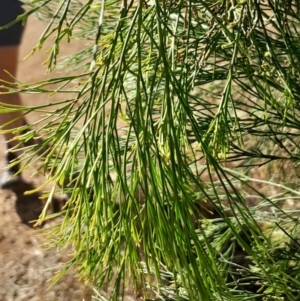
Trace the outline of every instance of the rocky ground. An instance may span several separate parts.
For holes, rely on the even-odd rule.
[[[62,267],[67,258],[62,253],[58,252],[54,249],[46,249],[43,245],[43,239],[39,234],[38,229],[33,229],[30,221],[37,218],[42,208],[42,203],[37,193],[27,196],[23,192],[33,188],[32,182],[25,183],[12,190],[4,190],[0,192],[0,227],[1,231],[0,236],[0,300],[5,301],[39,301],[43,300],[47,301],[80,300],[92,300],[92,291],[83,285],[75,276],[75,272],[72,271],[64,277],[56,284],[49,288],[50,280]]]
[[[18,185],[11,190],[0,190],[0,301],[71,301],[92,300],[92,291],[76,278],[74,270],[49,289],[51,279],[61,268],[63,264],[67,259],[62,253],[54,249],[45,249],[43,238],[40,237],[38,229],[32,227],[31,221],[37,218],[42,208],[43,204],[39,194],[24,195],[24,192],[32,189],[43,183],[44,179],[42,175],[31,176],[34,172],[34,168],[24,173],[23,178],[27,180],[22,185]],[[27,24],[19,57],[20,61],[18,79],[24,82],[32,82],[45,78],[45,69],[41,64],[45,60],[44,51],[39,52],[25,61],[23,59],[37,42],[40,34],[45,25],[32,17]],[[44,95],[22,95],[23,100],[26,106],[56,101],[55,97],[50,100]],[[77,45],[66,45],[64,52],[71,52],[81,47],[79,42]],[[34,122],[40,116],[28,115],[29,122]],[[3,167],[4,146],[0,154],[0,162]],[[4,141],[0,140],[0,144],[4,145]]]
[[[77,278],[74,269],[55,284],[51,286],[51,279],[61,270],[68,258],[66,254],[55,249],[46,249],[44,245],[45,239],[41,235],[40,228],[34,228],[31,221],[37,219],[43,207],[43,203],[38,192],[25,196],[24,191],[29,191],[43,184],[45,180],[43,175],[35,173],[37,166],[34,166],[23,174],[24,182],[10,190],[0,190],[0,301],[81,301],[98,300],[93,297],[94,291]],[[45,28],[45,24],[34,18],[30,18],[27,23],[19,56],[19,65],[17,78],[22,82],[29,83],[42,80],[49,76],[42,64],[46,57],[44,53],[47,49],[47,44],[38,52],[24,61],[24,57],[28,55],[33,47],[37,44],[40,35]],[[21,98],[26,106],[53,102],[63,100],[57,95],[48,98],[45,94],[25,95]],[[81,41],[69,44],[65,43],[61,49],[62,54],[66,55],[82,48],[85,44]],[[3,146],[0,156],[0,177],[1,169],[4,165],[4,155],[5,147],[4,140],[0,138],[0,142]],[[36,114],[25,116],[30,124],[41,118]],[[138,299],[132,292],[128,291],[124,301],[132,301]],[[108,295],[112,288],[108,285],[102,293]],[[41,227],[48,227],[47,223]],[[48,47],[51,45],[49,40]]]

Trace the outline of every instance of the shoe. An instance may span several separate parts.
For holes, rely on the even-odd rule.
[[[3,189],[7,189],[13,186],[22,181],[22,178],[20,172],[19,173],[20,168],[19,164],[9,167],[9,165],[12,161],[16,159],[16,156],[12,153],[10,152],[6,154],[6,167],[2,175],[0,182],[0,188]]]

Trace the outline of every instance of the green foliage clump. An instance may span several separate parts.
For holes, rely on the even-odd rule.
[[[55,78],[28,85],[20,83],[16,89],[26,93],[61,93],[72,92],[75,96],[60,103],[60,108],[51,109],[51,105],[24,108],[25,112],[40,112],[44,115],[34,128],[19,137],[23,141],[32,136],[43,136],[44,143],[27,149],[28,155],[23,158],[25,165],[31,164],[31,150],[44,159],[43,168],[54,185],[48,196],[47,206],[57,191],[71,195],[62,212],[63,221],[53,232],[55,246],[62,247],[72,243],[74,251],[69,264],[77,267],[79,275],[99,289],[107,282],[114,281],[115,289],[112,300],[118,299],[130,277],[138,288],[143,287],[146,299],[153,290],[159,300],[299,300],[298,229],[299,177],[291,172],[297,170],[299,155],[300,104],[299,63],[300,56],[299,5],[297,1],[212,0],[168,1],[100,1],[42,0],[26,2],[27,12],[22,19],[35,12],[49,23],[33,52],[39,50],[47,38],[54,36],[47,63],[49,71],[63,64],[76,74]],[[66,58],[59,58],[61,40],[83,39],[86,47]],[[293,203],[293,211],[287,207],[285,203]],[[47,205],[41,218],[46,217]],[[151,274],[157,279],[156,287]]]

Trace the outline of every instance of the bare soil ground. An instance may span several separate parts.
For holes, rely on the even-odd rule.
[[[98,300],[93,298],[94,292],[76,277],[76,272],[72,270],[55,284],[51,286],[51,280],[63,267],[65,262],[69,259],[67,255],[55,249],[46,249],[44,245],[45,239],[40,233],[39,229],[33,227],[32,221],[37,219],[42,210],[44,202],[38,192],[26,196],[24,193],[42,185],[45,181],[44,175],[36,174],[37,165],[24,172],[22,176],[25,182],[9,190],[0,190],[0,301],[81,301]],[[46,74],[46,68],[43,64],[47,57],[44,53],[51,44],[51,40],[46,42],[42,50],[24,60],[38,41],[44,29],[46,24],[32,17],[27,22],[19,55],[19,65],[17,79],[24,83],[30,83],[43,80],[56,74]],[[49,97],[45,94],[23,94],[22,99],[24,105],[29,106],[54,103],[68,97],[68,95],[56,95]],[[74,41],[70,44],[64,42],[60,50],[63,56],[84,48],[84,42],[81,41]],[[0,177],[4,164],[4,158],[6,147],[1,136],[0,138],[3,147],[0,153]],[[138,299],[129,289],[124,297],[124,301],[133,301]],[[30,125],[41,118],[39,114],[32,114],[26,117]],[[111,294],[113,288],[108,284],[102,294],[107,296]],[[48,227],[47,223],[41,227]],[[60,73],[64,71],[55,71]]]
[[[24,183],[10,190],[0,190],[0,301],[67,301],[92,300],[92,290],[86,287],[80,280],[76,278],[75,271],[69,273],[56,284],[49,288],[51,278],[61,269],[63,264],[68,258],[63,254],[54,249],[45,249],[43,239],[30,222],[38,217],[41,211],[43,203],[38,192],[31,195],[24,195],[24,192],[43,184],[44,179],[42,175],[31,176],[34,172],[34,167],[23,174]],[[27,24],[19,57],[19,66],[18,79],[26,83],[45,79],[45,69],[41,64],[45,60],[44,49],[25,61],[23,59],[37,42],[45,24],[33,18]],[[45,95],[22,95],[23,100],[25,105],[43,104],[59,100],[54,97],[50,99]],[[64,51],[72,52],[81,47],[82,43],[66,44]],[[3,147],[0,156],[0,162],[2,168],[5,147],[3,139],[1,140]],[[40,118],[35,114],[28,116],[29,122],[33,122]]]

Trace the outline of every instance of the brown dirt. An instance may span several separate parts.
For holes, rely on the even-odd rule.
[[[10,190],[0,190],[0,301],[81,301],[98,300],[93,295],[93,290],[84,285],[76,276],[76,272],[72,270],[55,284],[50,287],[51,279],[64,267],[64,263],[69,259],[66,254],[55,249],[46,249],[44,245],[45,240],[38,229],[33,227],[32,221],[37,219],[42,210],[44,202],[38,192],[26,196],[24,193],[42,185],[45,181],[44,175],[36,174],[37,165],[25,171],[22,176],[25,182]],[[56,74],[46,74],[46,67],[42,64],[46,59],[45,52],[51,44],[51,38],[41,50],[24,60],[38,41],[44,29],[46,24],[32,17],[28,20],[19,54],[19,65],[17,79],[24,83],[30,83],[43,80]],[[24,105],[31,106],[52,103],[62,100],[69,95],[54,95],[50,97],[45,94],[23,94],[22,99]],[[71,44],[63,43],[61,50],[62,56],[74,52],[85,46],[85,42],[74,40]],[[30,124],[40,119],[38,113],[25,116]],[[124,297],[124,301],[132,301],[137,300],[129,289]],[[101,293],[107,297],[112,293],[112,286],[108,285]],[[3,165],[5,146],[0,154],[0,177]],[[0,137],[3,146],[5,141]],[[48,227],[47,222],[42,228]],[[61,74],[63,71],[55,71]]]
[[[32,176],[34,168],[26,171],[23,177],[27,181],[11,190],[0,190],[0,301],[57,301],[70,300],[74,301],[85,300],[92,300],[92,291],[76,278],[75,271],[71,271],[56,284],[49,288],[51,278],[60,270],[67,259],[65,255],[54,249],[45,249],[43,239],[30,222],[39,216],[43,204],[39,194],[25,195],[23,193],[44,183],[43,175]],[[26,83],[36,81],[45,78],[45,68],[40,64],[46,59],[42,50],[25,61],[23,59],[37,42],[40,34],[46,25],[32,17],[27,24],[20,53],[20,58],[18,79]],[[42,95],[23,95],[24,104],[28,105],[41,104],[57,101],[58,97],[49,98]],[[80,48],[82,43],[72,44],[66,44],[64,50],[66,54]],[[27,117],[30,123],[39,119],[38,115],[33,114]],[[4,148],[0,155],[0,162],[3,162]]]

